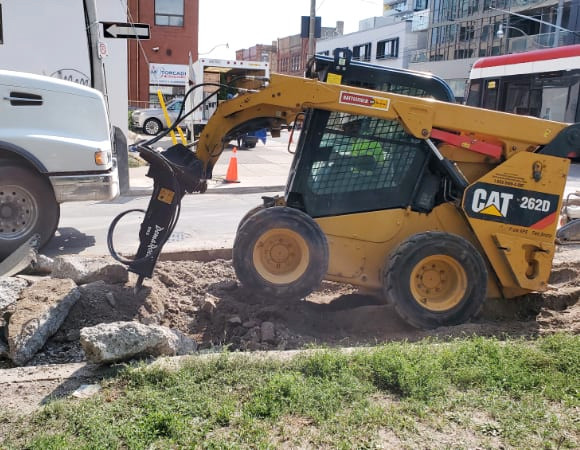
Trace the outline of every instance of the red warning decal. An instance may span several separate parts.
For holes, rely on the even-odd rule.
[[[349,104],[388,111],[390,106],[390,99],[382,97],[371,96],[362,94],[344,91],[340,91],[340,97],[339,102],[343,104]]]

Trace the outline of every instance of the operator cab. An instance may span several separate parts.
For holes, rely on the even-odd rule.
[[[437,204],[443,201],[441,177],[436,175],[436,163],[431,164],[430,151],[425,142],[408,134],[398,122],[340,112],[311,109],[305,112],[303,131],[298,142],[286,195],[288,205],[302,210],[313,217],[321,217],[406,207],[419,212],[428,212]],[[335,59],[317,54],[308,74],[323,81],[411,96],[431,98],[441,101],[454,102],[454,96],[448,85],[440,78],[423,73],[350,61],[349,54],[335,54]]]

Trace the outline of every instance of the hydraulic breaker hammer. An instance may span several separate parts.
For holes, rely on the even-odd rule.
[[[111,255],[118,261],[128,266],[129,271],[135,273],[139,276],[135,289],[139,290],[144,279],[151,277],[160,254],[163,247],[171,235],[179,217],[181,201],[186,192],[204,192],[206,183],[201,181],[202,175],[202,164],[189,149],[181,144],[177,144],[160,153],[145,146],[136,146],[141,156],[151,165],[146,175],[154,180],[154,188],[146,211],[133,209],[123,212],[114,219],[110,226],[108,234],[108,245]],[[141,225],[139,233],[140,244],[134,259],[125,259],[116,252],[113,245],[113,236],[115,227],[121,218],[132,212],[145,212],[145,216]]]

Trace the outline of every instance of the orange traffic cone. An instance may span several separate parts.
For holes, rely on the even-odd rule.
[[[238,177],[237,166],[237,147],[233,147],[232,154],[229,164],[226,176],[224,181],[228,183],[239,183]]]

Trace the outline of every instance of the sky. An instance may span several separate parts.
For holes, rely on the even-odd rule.
[[[200,0],[199,13],[199,44],[198,49],[200,56],[224,59],[235,59],[235,51],[259,44],[269,45],[276,39],[300,33],[300,24],[301,16],[309,16],[311,0]],[[335,27],[337,21],[343,21],[345,34],[357,31],[360,20],[382,15],[383,0],[316,0],[316,15],[321,17],[323,27]],[[229,49],[224,45],[229,43]]]

